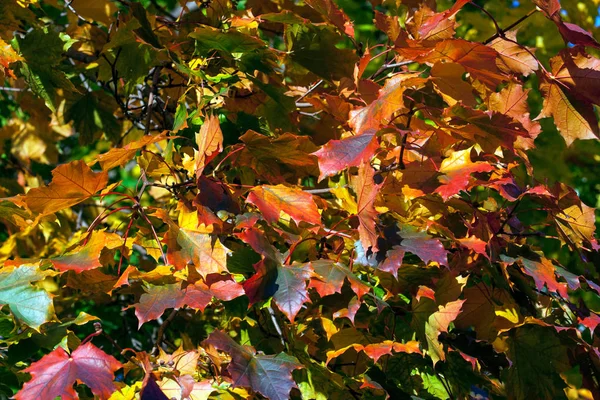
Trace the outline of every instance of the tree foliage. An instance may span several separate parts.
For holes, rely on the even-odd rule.
[[[596,329],[600,323],[599,245],[595,236],[598,199],[600,72],[597,2],[425,0],[198,0],[193,2],[170,0],[7,0],[0,3],[0,256],[0,398],[203,399],[266,398],[270,399],[429,398],[591,399],[600,397],[600,358]]]

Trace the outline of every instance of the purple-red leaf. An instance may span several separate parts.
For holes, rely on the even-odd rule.
[[[271,400],[288,400],[291,389],[297,387],[291,376],[292,371],[303,367],[296,358],[283,353],[276,355],[258,355],[252,347],[239,345],[228,335],[219,331],[215,331],[204,341],[204,345],[211,345],[227,354],[232,358],[227,370],[231,375],[233,387],[248,387]]]

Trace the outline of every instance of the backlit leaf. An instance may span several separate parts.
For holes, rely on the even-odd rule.
[[[425,333],[428,345],[428,353],[433,360],[434,366],[439,360],[444,361],[446,357],[443,346],[438,339],[440,333],[447,333],[450,323],[456,319],[460,312],[463,304],[466,300],[457,300],[447,304],[444,306],[439,306],[438,311],[434,312],[428,319],[425,329]]]
[[[196,142],[198,146],[198,152],[196,155],[195,171],[197,177],[201,175],[204,168],[214,157],[223,150],[223,135],[219,123],[218,117],[214,115],[210,115],[205,121],[201,128],[199,133],[196,134]]]
[[[506,37],[512,40],[507,40],[504,38],[497,38],[489,45],[498,52],[499,58],[497,62],[498,68],[507,73],[516,73],[525,76],[529,75],[538,69],[538,62],[528,51],[524,49],[522,45],[517,44],[516,35],[516,31],[509,32],[506,32]]]
[[[318,159],[320,172],[319,181],[321,181],[327,177],[334,175],[349,167],[357,166],[370,160],[378,147],[377,139],[373,133],[365,133],[365,134],[354,136],[340,140],[331,140],[320,149],[313,153]]]
[[[378,98],[368,106],[351,111],[350,114],[349,124],[358,135],[364,134],[373,130],[377,131],[382,125],[389,123],[393,114],[397,112],[407,111],[403,96],[405,90],[415,84],[421,84],[423,80],[417,79],[418,74],[397,74],[386,82],[383,88],[380,90]]]
[[[80,346],[69,356],[61,346],[32,364],[24,370],[32,375],[32,379],[24,385],[22,390],[17,393],[15,400],[27,400],[36,398],[43,399],[53,399],[57,397],[64,399],[78,399],[79,397],[73,386],[76,381],[82,382],[88,386],[97,397],[108,398],[117,388],[113,382],[113,373],[123,367],[115,358],[105,353],[89,342]]]
[[[253,188],[247,198],[247,202],[256,205],[268,222],[273,223],[279,220],[281,212],[285,212],[297,223],[304,221],[316,225],[320,224],[321,218],[316,205],[313,200],[312,195],[301,190],[283,185],[271,186],[264,185]]]
[[[327,260],[319,260],[311,263],[315,274],[311,280],[309,287],[315,288],[321,297],[327,296],[336,293],[340,293],[345,280],[349,282],[352,289],[357,295],[360,298],[370,290],[368,286],[359,279],[355,274],[342,264]]]
[[[288,399],[291,389],[297,387],[291,376],[292,371],[301,367],[296,358],[283,353],[275,355],[259,355],[252,347],[239,345],[225,333],[215,330],[204,343],[210,345],[230,355],[232,360],[227,369],[232,378],[234,387],[248,387],[260,393],[271,400],[281,400]]]
[[[138,151],[146,146],[166,139],[165,135],[160,134],[153,136],[147,135],[136,141],[131,142],[124,146],[119,148],[112,148],[106,153],[100,155],[96,158],[99,162],[103,170],[107,171],[118,166],[123,166],[132,159]]]
[[[362,164],[359,168],[359,174],[352,183],[353,189],[357,196],[357,205],[359,224],[358,230],[360,239],[364,249],[370,249],[375,252],[378,248],[377,242],[378,234],[376,230],[377,218],[377,213],[374,206],[375,201],[382,184],[376,184],[374,180],[375,172],[373,168],[368,164]]]
[[[46,272],[40,271],[38,265],[32,265],[25,264],[19,267],[7,266],[0,268],[0,304],[4,305],[8,304],[12,313],[20,320],[26,324],[37,330],[44,323],[50,320],[54,314],[54,310],[52,296],[44,289],[34,286],[33,283],[45,279],[49,274]]]
[[[75,161],[71,163],[61,165],[52,171],[53,178],[51,182],[48,186],[32,189],[25,195],[24,200],[31,211],[41,214],[47,215],[72,206],[81,202],[89,198],[105,187],[108,181],[108,176],[106,172],[94,172],[82,161]]]
[[[600,135],[598,127],[598,123],[592,106],[584,103],[579,103],[568,97],[564,90],[560,87],[558,83],[551,80],[544,79],[540,86],[542,91],[545,96],[543,109],[538,118],[549,117],[553,117],[556,126],[569,147],[576,139],[587,140],[598,139]]]

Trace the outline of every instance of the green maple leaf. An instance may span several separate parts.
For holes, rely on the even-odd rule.
[[[43,280],[50,273],[41,271],[36,265],[23,265],[19,267],[3,267],[0,271],[0,305],[8,305],[12,313],[20,320],[29,326],[37,330],[44,323],[50,320],[54,313],[53,303],[51,295],[43,289],[33,286],[32,282]]]

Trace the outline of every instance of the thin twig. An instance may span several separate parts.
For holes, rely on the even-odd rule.
[[[302,95],[295,101],[298,102],[305,98],[305,97],[313,91],[320,85],[323,83],[323,80],[320,80],[311,87]]]
[[[532,15],[538,10],[534,8],[534,9],[530,10],[527,14],[523,16],[511,24],[507,27],[503,29],[500,30],[503,32],[507,32],[511,30],[517,26]],[[491,42],[497,38],[501,36],[499,35],[497,31],[495,34],[483,42],[483,44],[487,44]]]
[[[285,347],[285,341],[284,337],[283,332],[278,322],[274,311],[272,307],[270,305],[267,309],[271,318],[271,320],[279,336],[282,345]]]
[[[318,194],[329,193],[336,188],[323,188],[321,189],[304,189],[303,191],[307,193],[314,194]]]
[[[175,317],[179,310],[179,308],[175,308],[170,314],[165,321],[161,324],[157,334],[157,338],[154,346],[151,353],[155,355],[158,350],[162,342],[165,331],[168,326]]]
[[[408,132],[403,136],[399,157],[398,168],[402,170],[405,169],[405,165],[403,159],[408,137]],[[409,108],[409,112],[407,121],[406,126],[406,131],[410,130],[410,126],[414,112],[413,110],[414,104],[412,101],[411,104]]]
[[[149,134],[152,113],[154,106],[154,98],[157,92],[157,85],[160,78],[161,67],[157,66],[154,70],[148,100],[146,117],[145,130],[145,135]]]
[[[23,88],[5,87],[0,87],[0,91],[18,92],[27,91],[30,89],[28,88]]]

